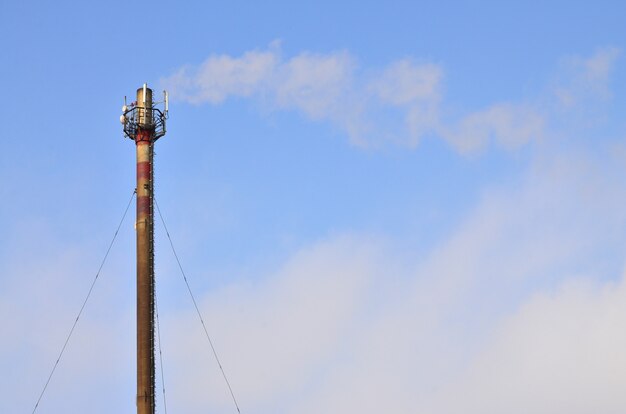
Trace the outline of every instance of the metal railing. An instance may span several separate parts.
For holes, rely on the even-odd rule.
[[[153,131],[153,139],[154,141],[166,134],[166,125],[167,113],[165,113],[158,108],[148,108],[137,106],[132,106],[123,113],[124,120],[124,134],[134,141],[139,130],[149,131]]]

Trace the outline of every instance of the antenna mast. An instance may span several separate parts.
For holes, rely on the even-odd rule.
[[[154,327],[155,307],[154,248],[154,197],[153,146],[157,139],[165,135],[165,124],[168,114],[167,93],[164,93],[164,110],[158,108],[152,98],[152,90],[145,84],[137,90],[136,101],[127,106],[125,97],[120,120],[124,127],[124,135],[136,142],[137,166],[137,211],[136,224],[137,252],[137,414],[155,414],[155,331]]]

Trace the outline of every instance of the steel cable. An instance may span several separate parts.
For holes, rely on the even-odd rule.
[[[162,223],[164,228],[174,255],[192,301],[203,328],[206,337],[210,345],[212,352],[221,372],[229,391],[237,411],[240,414],[241,412],[229,381],[226,375],[216,350],[207,329],[193,293],[191,289],[187,278],[175,249],[175,248],[157,201],[155,196],[154,201]]]
[[[76,318],[67,336],[63,346],[55,362],[51,371],[32,412],[34,414],[37,409],[46,390],[55,372],[60,360],[62,357],[72,335],[76,327],[80,317],[89,299],[103,267],[107,259],[111,249],[114,243],[125,218],[129,208],[136,193],[136,188],[133,192],[115,232],[96,274],[93,280]]]

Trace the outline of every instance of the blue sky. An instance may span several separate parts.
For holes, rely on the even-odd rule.
[[[0,376],[0,412],[31,411],[134,186],[134,144],[123,136],[118,120],[124,98],[146,82],[157,91],[167,88],[172,96],[168,134],[156,144],[156,195],[244,413],[422,412],[427,413],[619,413],[626,408],[621,385],[626,381],[624,280],[626,165],[626,90],[624,6],[617,1],[577,2],[323,2],[217,3],[203,2],[5,2],[0,3],[2,150],[0,154],[0,322],[4,330],[0,353]],[[88,306],[38,412],[134,413],[134,238],[132,213],[126,220]],[[201,332],[161,227],[157,225],[157,277],[169,411],[235,412]]]

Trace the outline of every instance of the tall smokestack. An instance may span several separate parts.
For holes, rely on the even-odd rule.
[[[152,91],[145,86],[137,90],[137,99],[139,115],[139,126],[135,140],[136,144],[137,166],[137,208],[136,225],[137,247],[137,414],[153,414],[155,410],[155,399],[154,395],[155,385],[154,338],[154,251],[153,190],[153,154],[154,132],[152,125]]]
[[[155,356],[154,341],[155,289],[154,266],[154,229],[153,210],[154,200],[153,147],[156,140],[165,134],[165,121],[168,112],[154,108],[151,89],[145,84],[137,92],[137,100],[128,107],[124,105],[121,120],[124,125],[124,134],[136,142],[137,170],[137,215],[136,219],[137,273],[137,414],[155,414]]]

